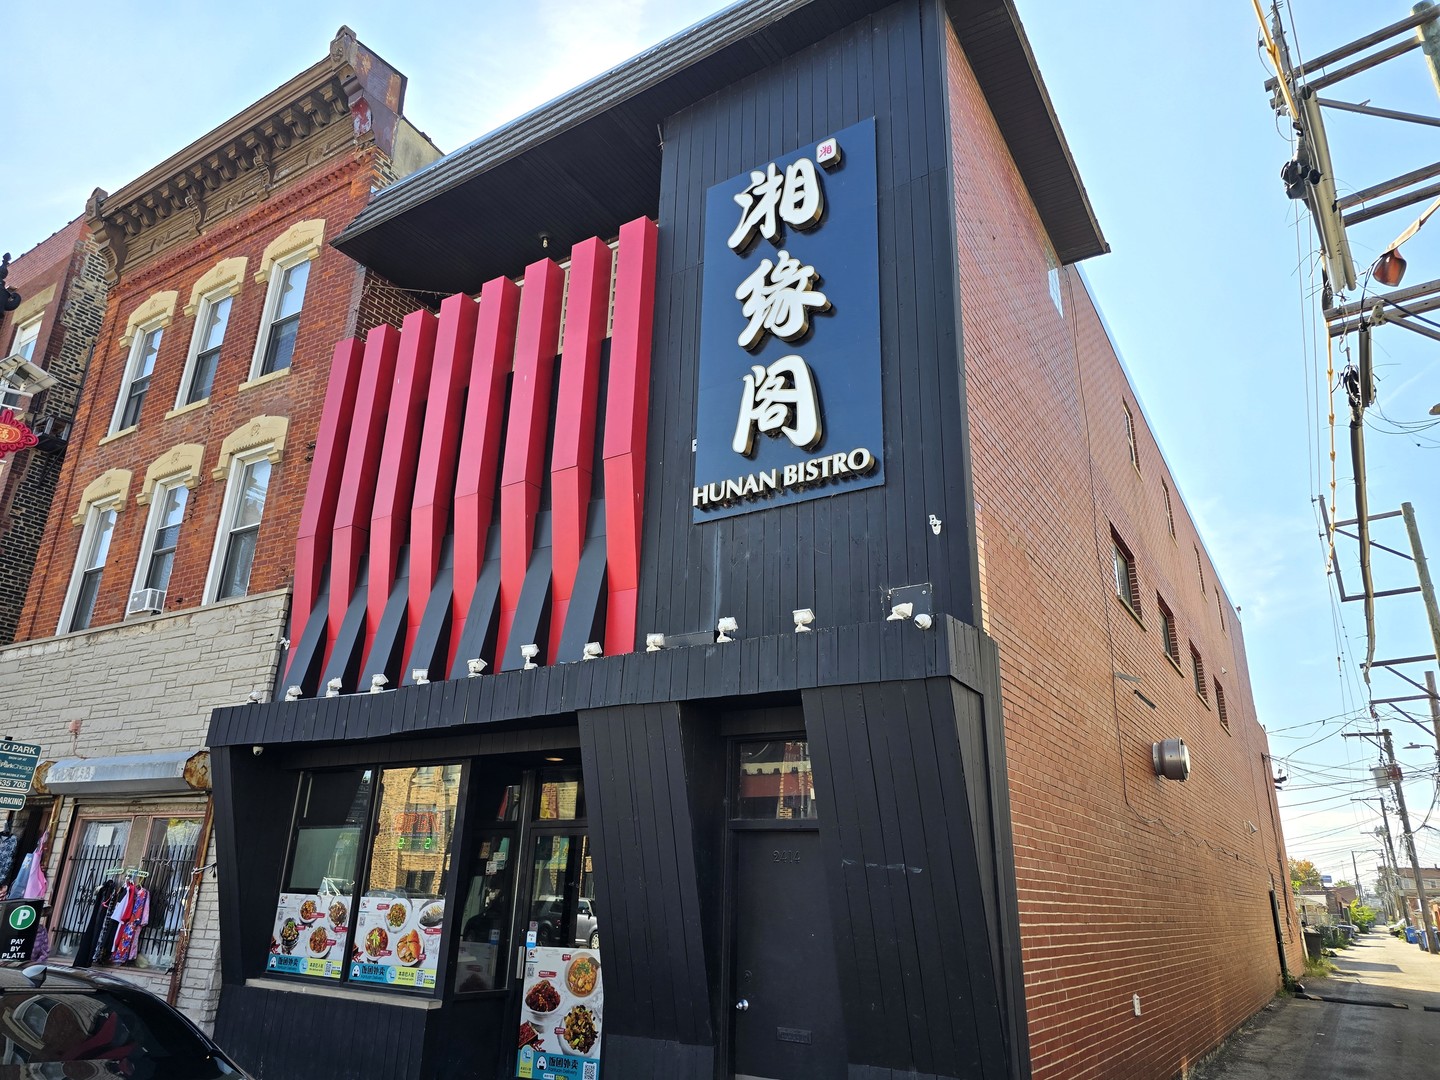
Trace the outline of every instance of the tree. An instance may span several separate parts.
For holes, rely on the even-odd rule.
[[[1350,922],[1363,931],[1369,931],[1378,919],[1378,913],[1372,908],[1355,900],[1349,906],[1349,912]]]
[[[1293,891],[1298,893],[1304,887],[1315,889],[1322,886],[1320,871],[1309,859],[1292,859],[1288,860],[1290,877]]]

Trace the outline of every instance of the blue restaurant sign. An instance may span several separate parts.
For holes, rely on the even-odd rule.
[[[884,481],[879,304],[879,274],[875,122],[872,118],[708,189],[707,197],[692,511],[696,522],[877,485]]]

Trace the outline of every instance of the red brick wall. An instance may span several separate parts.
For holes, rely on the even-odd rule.
[[[1263,732],[1256,720],[1239,624],[1217,578],[1080,277],[1062,270],[1063,317],[1049,296],[1045,233],[954,35],[949,75],[964,352],[988,629],[999,645],[1030,1038],[1036,1080],[1170,1078],[1192,1064],[1276,992],[1279,967],[1268,895],[1273,886],[1280,900],[1291,972],[1301,963]],[[1181,736],[1190,749],[1194,771],[1185,783],[1156,779],[1150,760],[1152,741]],[[1112,526],[1136,558],[1141,619],[1116,596],[1111,543]],[[1179,670],[1165,655],[1156,591],[1178,618]],[[1192,640],[1204,660],[1210,703],[1197,696],[1189,667]],[[1135,417],[1139,470],[1130,461],[1122,402]],[[1218,721],[1213,679],[1224,686],[1230,730]],[[1162,480],[1171,490],[1176,536],[1169,535]],[[1131,995],[1139,993],[1143,1015],[1134,1016]]]
[[[290,418],[283,460],[273,468],[249,589],[252,594],[288,586],[292,578],[294,541],[334,343],[353,332],[355,300],[364,287],[363,271],[327,242],[365,206],[374,176],[372,149],[334,159],[237,217],[226,219],[192,243],[122,276],[111,290],[108,307],[17,638],[45,637],[54,633],[77,555],[82,528],[70,524],[85,486],[107,469],[120,466],[133,472],[129,501],[118,519],[92,625],[106,625],[123,619],[149,510],[134,503],[148,466],[176,443],[201,443],[206,447],[201,479],[190,494],[165,609],[194,607],[201,601],[226,485],[211,478],[223,439],[250,418],[264,414]],[[291,371],[289,376],[242,391],[238,387],[248,376],[268,285],[254,281],[264,248],[294,222],[324,217],[325,242],[311,269]],[[164,414],[174,406],[196,319],[183,313],[195,281],[223,258],[248,256],[244,285],[233,303],[208,406],[167,419]],[[128,316],[143,300],[165,289],[179,292],[174,319],[165,331],[137,431],[103,445],[129,354],[120,341]]]

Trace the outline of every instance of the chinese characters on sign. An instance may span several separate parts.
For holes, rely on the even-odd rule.
[[[874,120],[869,120],[710,189],[707,199],[699,384],[692,505],[696,521],[883,483],[878,293],[878,246]]]

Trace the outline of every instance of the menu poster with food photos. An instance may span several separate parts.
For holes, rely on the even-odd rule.
[[[373,895],[365,895],[360,898],[349,976],[351,982],[380,984],[395,987],[429,990],[435,987],[445,911],[443,900]]]
[[[530,946],[526,951],[526,965],[517,1046],[516,1077],[532,1080],[598,1080],[600,1073],[601,1033],[603,1002],[598,950]]]
[[[350,917],[350,898],[314,893],[280,893],[278,900],[266,966],[268,972],[332,979],[340,978],[345,958],[343,953]]]

